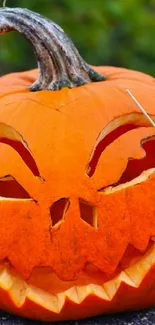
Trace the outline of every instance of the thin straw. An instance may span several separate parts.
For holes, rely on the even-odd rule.
[[[140,104],[137,100],[133,95],[130,90],[127,89],[126,92],[128,93],[135,103],[145,116],[154,128],[155,128],[155,124],[153,120],[151,118],[147,113],[145,110]]]
[[[8,0],[4,0],[3,3],[3,8],[7,7],[6,6],[6,1]]]

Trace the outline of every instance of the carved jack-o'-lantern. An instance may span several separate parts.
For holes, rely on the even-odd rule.
[[[30,87],[37,77],[37,70],[21,73],[17,73],[1,77],[0,82],[0,259],[0,308],[26,317],[47,320],[75,319],[100,314],[140,308],[153,304],[155,299],[155,245],[153,240],[155,233],[155,129],[127,93],[126,88],[131,91],[146,110],[152,121],[155,121],[155,84],[153,78],[142,73],[111,67],[90,68],[83,60],[62,30],[55,24],[39,15],[24,9],[6,9],[0,9],[0,29],[2,33],[15,29],[22,33],[33,43],[39,64],[39,79]]]

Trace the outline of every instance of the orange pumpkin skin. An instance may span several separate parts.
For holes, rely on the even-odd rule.
[[[0,167],[1,179],[5,175],[12,175],[35,201],[27,198],[1,200],[0,209],[1,216],[0,223],[0,252],[1,266],[0,285],[1,289],[0,300],[0,307],[4,309],[25,317],[50,321],[69,319],[76,319],[99,314],[140,308],[153,304],[155,299],[154,274],[155,257],[154,246],[151,238],[155,233],[154,211],[155,179],[154,173],[147,179],[139,184],[133,185],[110,194],[106,194],[97,190],[115,183],[119,180],[127,165],[129,157],[142,161],[146,154],[139,142],[150,136],[151,142],[155,146],[153,127],[131,130],[115,140],[103,151],[92,177],[86,176],[86,168],[91,153],[99,134],[114,118],[137,112],[141,116],[139,110],[127,94],[125,90],[129,88],[154,120],[155,114],[155,92],[154,79],[141,73],[118,68],[102,67],[96,69],[108,76],[107,81],[87,85],[74,89],[63,89],[59,91],[45,91],[33,93],[26,90],[31,80],[35,78],[37,71],[33,71],[5,76],[0,78],[1,99],[0,121],[10,126],[21,134],[28,144],[41,176],[35,176],[32,168],[28,166],[16,151],[16,147],[2,143],[0,147],[1,157]],[[84,221],[80,215],[79,198],[97,208],[97,225],[93,226]],[[49,212],[54,202],[58,202],[62,198],[69,198],[70,205],[64,217],[52,227],[52,220],[53,214]],[[154,157],[151,151],[152,162]]]
[[[71,44],[71,50],[81,64],[82,76],[80,82],[87,81],[87,84],[72,89],[64,88],[60,90],[41,90],[64,86],[64,79],[51,83],[51,75],[42,76],[30,89],[43,91],[31,92],[28,88],[38,75],[38,70],[21,73],[10,74],[0,78],[0,216],[0,308],[28,318],[50,321],[77,319],[100,314],[136,309],[153,305],[155,300],[155,236],[155,206],[154,202],[155,192],[155,129],[131,99],[126,90],[130,90],[155,123],[155,83],[153,78],[142,73],[125,69],[109,67],[95,67],[97,74],[80,59]],[[6,8],[0,11],[0,28],[2,32],[13,28],[5,19],[13,13],[18,14],[20,10]],[[46,60],[40,63],[42,68],[48,68],[47,62],[52,65],[47,52],[48,46],[45,51]],[[80,80],[69,70],[69,86]],[[103,81],[89,83],[90,77],[102,80],[104,75],[108,78]],[[27,11],[22,9],[23,18],[27,20]],[[64,72],[63,61],[59,72]],[[49,26],[49,21],[45,21],[45,26]],[[53,63],[57,59],[57,51]],[[37,25],[38,31],[41,25]],[[39,19],[36,14],[35,19]]]

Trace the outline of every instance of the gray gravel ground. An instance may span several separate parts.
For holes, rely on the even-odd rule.
[[[84,320],[79,321],[75,321],[59,323],[51,323],[52,325],[56,324],[57,325],[155,325],[155,307],[146,311],[128,313],[120,314],[109,316],[102,316]],[[16,317],[8,314],[4,312],[0,312],[0,325],[45,325],[45,323],[41,322],[35,322],[22,319]]]

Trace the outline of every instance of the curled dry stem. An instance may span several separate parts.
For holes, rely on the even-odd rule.
[[[52,21],[36,13],[26,9],[20,8],[5,8],[6,0],[4,0],[3,5],[4,8],[0,9],[0,34],[4,34],[13,30],[20,31],[32,45],[37,59],[39,71],[39,77],[36,81],[29,89],[33,91],[46,90],[58,90],[64,87],[73,88],[92,82],[96,82],[105,80],[105,76],[101,75],[85,62],[72,42],[60,27]]]

